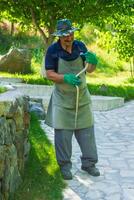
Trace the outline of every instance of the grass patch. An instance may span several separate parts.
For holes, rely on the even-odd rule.
[[[21,78],[23,83],[31,84],[44,85],[52,85],[52,81],[49,80],[44,77],[40,77],[42,76],[39,74],[28,74],[24,75],[20,74],[15,73],[17,74],[13,74],[2,72],[0,72],[0,77],[15,78]]]
[[[0,87],[0,93],[3,93],[7,91],[7,89],[3,87]]]
[[[94,95],[112,96],[115,96],[122,97],[126,100],[129,100],[134,99],[134,84],[133,80],[130,80],[130,73],[128,72],[121,72],[116,74],[118,75],[109,77],[105,76],[105,74],[101,73],[97,73],[95,72],[91,74],[87,74],[87,82],[88,88],[91,94]]]
[[[94,95],[110,96],[118,97],[122,97],[126,100],[128,101],[129,100],[134,99],[134,86],[128,85],[124,86],[126,85],[110,85],[102,84],[104,85],[100,84],[88,84],[88,88],[91,94]]]
[[[119,59],[117,53],[114,52],[114,50],[110,50],[109,52],[104,49],[100,48],[97,44],[94,33],[94,28],[89,31],[89,27],[88,26],[84,29],[83,30],[84,32],[78,35],[78,38],[85,42],[90,51],[96,52],[96,53],[99,58],[99,62],[97,66],[96,70],[94,73],[90,74],[87,73],[87,82],[90,86],[89,89],[92,95],[93,94],[97,95],[114,96],[119,96],[123,97],[127,100],[134,99],[134,82],[132,78],[130,78],[130,74],[129,63],[128,63],[123,60]],[[41,77],[40,72],[41,72],[41,68],[43,64],[43,59],[45,48],[40,37],[34,36],[28,36],[20,33],[13,38],[12,38],[14,42],[17,47],[23,47],[23,44],[27,46],[27,48],[31,49],[32,54],[31,67],[33,73],[24,75],[18,74],[0,73],[1,76],[5,77],[22,78],[24,83],[30,84],[45,85],[52,85],[53,83],[45,78]],[[102,85],[105,85],[107,89],[105,90],[102,89]],[[92,39],[88,36],[90,36],[93,34],[94,35]],[[90,34],[91,31],[92,34]],[[6,36],[5,37],[8,39]]]
[[[31,75],[28,76],[28,75],[22,77],[24,83],[30,84],[45,85],[52,85],[53,84],[52,81],[49,80],[38,75],[29,76]]]
[[[128,72],[119,72],[115,75],[114,76],[110,75],[112,76],[108,76],[104,73],[99,73],[95,71],[96,72],[90,73],[92,74],[87,73],[87,83],[98,84],[116,85],[123,85],[130,84],[130,82],[128,82],[128,80],[130,77],[130,73]]]
[[[134,77],[132,78],[133,77],[129,78],[128,79],[126,82],[127,83],[134,84]]]
[[[30,200],[61,200],[62,198],[62,191],[65,186],[65,184],[60,174],[60,172],[55,158],[55,154],[53,146],[47,138],[40,126],[40,124],[36,116],[32,114],[31,117],[31,124],[29,137],[31,145],[31,148],[29,158],[26,164],[23,181],[22,185],[20,186],[15,195],[14,200],[23,200],[21,199]]]

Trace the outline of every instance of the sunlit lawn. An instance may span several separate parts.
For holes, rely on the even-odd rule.
[[[92,84],[96,83],[101,84],[115,85],[130,84],[126,81],[132,76],[130,76],[130,72],[128,71],[125,71],[116,73],[115,74],[110,76],[109,74],[101,73],[99,72],[87,73],[87,83],[92,83]],[[0,77],[18,78],[22,78],[25,82],[29,82],[29,80],[33,80],[33,84],[35,79],[36,84],[38,80],[43,78],[41,74],[39,73],[29,74],[23,75],[15,73],[17,74],[13,74],[0,72]]]
[[[128,79],[130,78],[130,72],[126,71],[128,72],[124,71],[126,72],[119,72],[113,76],[107,76],[106,74],[102,73],[98,73],[94,72],[91,74],[87,74],[87,83],[98,84],[96,83],[100,84],[113,85],[126,85],[130,84],[130,85],[132,84],[128,83]]]
[[[0,93],[4,93],[6,90],[6,88],[0,86]]]
[[[99,62],[97,66],[96,71],[90,74],[87,73],[87,83],[91,83],[94,84],[98,83],[98,84],[117,85],[128,84],[128,81],[127,81],[131,76],[129,67],[129,63],[127,63],[117,58],[117,56],[114,52],[110,53],[108,53],[100,48],[95,45],[97,44],[92,44],[94,45],[90,45],[89,48],[90,49],[95,52],[99,57]],[[31,74],[21,75],[23,74],[13,74],[0,72],[0,77],[5,77],[22,78],[24,81],[25,82],[34,84],[34,80],[35,82],[35,84],[45,84],[44,83],[42,80],[41,70],[43,65],[43,61],[37,62],[33,57],[32,61],[31,66],[33,73]]]
[[[65,184],[60,174],[60,172],[56,162],[55,154],[53,146],[47,138],[44,132],[41,128],[39,122],[36,117],[36,116],[32,115],[31,120],[29,139],[31,144],[31,148],[29,158],[26,164],[25,171],[23,179],[23,182],[17,191],[13,200],[62,200],[62,191],[65,186]]]

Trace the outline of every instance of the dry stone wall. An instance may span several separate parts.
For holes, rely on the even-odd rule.
[[[28,155],[30,149],[30,145],[28,139],[30,121],[29,108],[29,98],[25,96],[22,96],[22,94],[15,91],[9,91],[0,95],[0,200],[9,200],[11,195],[12,197],[14,193],[17,188],[22,181],[22,174],[24,169],[24,165]]]

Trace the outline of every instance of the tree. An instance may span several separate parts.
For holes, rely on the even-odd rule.
[[[68,18],[72,20],[75,24],[79,24],[80,28],[81,27],[85,24],[83,23],[89,22],[98,24],[98,22],[100,27],[103,24],[104,20],[102,19],[107,19],[106,18],[111,15],[112,16],[115,12],[120,13],[124,12],[126,14],[126,10],[130,9],[130,2],[132,0],[118,0],[120,1],[114,0],[63,0],[65,1],[57,0],[4,0],[0,0],[0,10],[2,11],[6,11],[7,13],[7,18],[13,19],[18,21],[22,24],[24,24],[30,27],[31,25],[39,31],[43,38],[45,44],[49,45],[53,40],[53,36],[51,35],[54,31],[56,22],[59,19],[64,18]]]
[[[114,51],[118,52],[120,58],[122,58],[130,62],[130,66],[131,76],[134,77],[134,15],[130,15],[130,12],[128,15],[118,14],[114,14],[114,16],[107,19],[107,21],[105,21],[105,28],[99,32],[100,39],[100,43],[103,47],[108,49],[109,52],[111,50],[109,49],[114,49]]]

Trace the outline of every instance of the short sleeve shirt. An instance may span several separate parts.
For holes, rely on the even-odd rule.
[[[45,66],[46,70],[55,70],[53,71],[57,72],[58,66],[58,59],[61,58],[64,60],[69,61],[77,59],[80,55],[80,53],[84,53],[87,52],[87,49],[84,43],[80,41],[76,40],[73,41],[72,49],[72,53],[71,54],[67,52],[67,51],[63,49],[60,43],[60,40],[58,40],[58,41],[49,46],[49,48],[47,50],[45,60]]]

